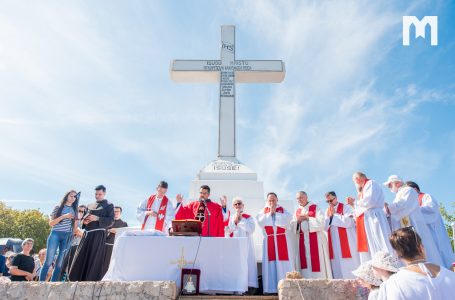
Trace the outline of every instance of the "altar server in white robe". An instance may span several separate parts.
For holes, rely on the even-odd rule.
[[[450,271],[443,267],[426,261],[425,253],[428,253],[425,248],[419,235],[410,227],[406,227],[393,232],[390,238],[392,246],[402,261],[406,266],[400,269],[396,274],[389,277],[389,279],[382,284],[379,291],[378,299],[385,300],[392,300],[396,299],[405,300],[439,300],[454,299],[455,285],[455,273]]]
[[[167,182],[161,181],[158,185],[156,189],[156,193],[151,195],[150,197],[144,200],[138,205],[136,215],[137,219],[141,224],[141,230],[154,230],[169,234],[169,230],[172,225],[172,220],[174,219],[175,211],[174,207],[171,201],[167,198],[166,194],[168,187]]]
[[[286,273],[294,270],[293,262],[291,259],[293,256],[292,249],[287,246],[291,244],[287,235],[292,215],[278,204],[278,198],[276,194],[272,192],[267,194],[266,206],[260,211],[256,217],[258,224],[263,230],[264,239],[263,244],[262,275],[264,293],[276,293],[278,281],[285,278]]]
[[[255,228],[255,223],[254,218],[244,212],[244,205],[243,200],[239,197],[235,197],[233,200],[233,213],[229,219],[228,227],[229,237],[247,237],[249,241],[248,264],[248,286],[256,288],[258,287],[257,267],[254,244],[252,235],[253,235]]]
[[[358,192],[358,200],[356,204],[356,224],[357,250],[359,253],[361,263],[371,260],[373,255],[377,252],[384,251],[392,253],[392,249],[389,242],[388,237],[391,231],[384,209],[384,199],[382,186],[373,180],[368,179],[364,173],[360,172],[353,173],[353,180]],[[348,200],[352,201],[353,197],[348,197]]]
[[[418,199],[420,208],[423,215],[426,223],[429,229],[441,257],[442,261],[442,265],[447,268],[450,268],[455,261],[455,256],[451,246],[450,240],[440,212],[438,203],[433,196],[427,193],[422,193],[419,186],[415,182],[407,181],[405,185],[412,187],[419,194]]]
[[[338,201],[335,191],[329,191],[325,196],[329,206],[326,211],[325,216],[325,228],[328,233],[328,237],[329,255],[334,279],[354,279],[355,277],[352,272],[360,265],[360,259],[357,250],[356,233],[354,217],[355,213],[353,208]]]
[[[313,278],[332,279],[332,274],[329,256],[329,251],[326,231],[325,230],[325,220],[324,215],[319,207],[315,204],[309,202],[307,194],[303,190],[296,193],[296,198],[299,205],[295,212],[290,226],[297,235],[298,245],[298,253],[296,256],[297,266],[304,278]]]
[[[391,215],[393,230],[398,230],[396,229],[412,226],[421,237],[423,245],[425,248],[428,261],[437,264],[442,265],[441,257],[423,216],[418,201],[418,194],[414,189],[408,186],[405,186],[403,180],[396,175],[391,175],[385,183],[383,184],[388,187],[392,193],[396,194],[395,198],[392,203],[386,206],[387,213]]]

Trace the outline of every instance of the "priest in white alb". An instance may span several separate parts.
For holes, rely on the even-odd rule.
[[[385,183],[383,184],[389,188],[391,192],[395,194],[395,198],[391,204],[386,205],[386,212],[391,215],[393,230],[412,226],[422,239],[422,243],[425,248],[426,254],[428,261],[435,264],[442,265],[442,260],[434,240],[427,226],[419,205],[417,192],[412,188],[408,186],[405,186],[403,180],[396,175],[391,175]]]
[[[263,289],[264,293],[277,293],[277,289],[278,281],[285,278],[286,273],[294,270],[293,261],[290,259],[293,257],[292,250],[289,246],[290,242],[287,234],[289,229],[289,225],[292,217],[291,214],[278,204],[278,198],[276,194],[272,192],[267,194],[266,206],[260,211],[256,217],[258,224],[263,230],[264,239],[263,244],[262,273]]]
[[[439,209],[438,203],[432,195],[420,191],[420,187],[414,182],[410,181],[406,181],[406,185],[412,187],[419,194],[418,199],[420,208],[423,215],[426,223],[434,240],[437,247],[442,260],[443,266],[450,269],[452,265],[455,261],[455,257],[450,241],[449,236],[446,229],[441,215]]]
[[[247,237],[249,241],[248,264],[248,287],[258,288],[257,271],[257,263],[256,261],[254,244],[252,235],[253,235],[255,228],[255,223],[254,218],[244,212],[244,204],[243,200],[239,197],[235,197],[233,200],[233,214],[230,216],[228,226],[228,232],[230,237]]]
[[[168,187],[168,183],[162,180],[158,185],[156,189],[156,193],[151,195],[150,197],[141,202],[137,208],[137,212],[136,215],[137,219],[141,224],[141,230],[153,230],[161,232],[165,234],[169,234],[169,229],[171,228],[174,217],[175,212],[174,207],[171,201],[167,198],[166,194]]]
[[[355,213],[353,208],[349,205],[344,204],[338,201],[335,191],[332,191],[325,194],[326,200],[329,206],[326,211],[325,228],[327,230],[328,234],[329,255],[334,279],[354,279],[355,277],[352,272],[360,265],[360,259],[357,250],[356,236],[355,219]]]
[[[296,256],[297,266],[304,278],[311,278],[332,279],[332,274],[329,256],[329,251],[326,231],[325,230],[325,220],[324,215],[317,205],[309,202],[307,194],[302,190],[296,193],[296,198],[299,205],[294,214],[291,224],[292,231],[297,234],[298,248],[299,253]]]
[[[369,261],[376,252],[383,251],[394,253],[388,238],[391,232],[384,209],[384,198],[382,186],[373,180],[368,179],[364,173],[360,172],[353,173],[353,181],[356,187],[358,194],[358,199],[356,203],[356,226],[357,250],[359,253],[361,263]],[[346,200],[353,200],[351,196]]]

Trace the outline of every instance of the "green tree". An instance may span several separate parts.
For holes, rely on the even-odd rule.
[[[0,201],[0,237],[21,238],[19,239],[31,238],[35,240],[33,251],[37,252],[41,249],[46,247],[46,242],[50,231],[50,227],[48,223],[48,217],[38,210],[34,209],[26,210],[16,210],[9,207]]]
[[[451,225],[454,221],[455,223],[455,209],[454,211],[455,206],[455,202],[454,202],[450,205],[452,209],[452,213],[450,213],[448,209],[442,204],[440,204],[440,212],[445,224],[449,237],[452,239],[453,235],[453,229]],[[454,241],[452,240],[452,247],[454,247]]]

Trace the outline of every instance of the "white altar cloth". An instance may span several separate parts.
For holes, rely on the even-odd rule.
[[[180,289],[181,272],[179,267],[200,269],[201,273],[200,282],[200,292],[244,292],[248,290],[248,265],[247,261],[249,244],[247,238],[230,238],[158,236],[134,235],[134,233],[123,233],[116,241],[114,246],[110,266],[102,281],[137,281],[174,280]],[[200,247],[196,258],[199,241]],[[179,261],[186,261],[179,266]]]

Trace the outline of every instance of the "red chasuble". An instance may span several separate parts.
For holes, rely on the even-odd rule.
[[[163,228],[164,226],[167,207],[168,199],[165,195],[162,200],[161,205],[157,213],[156,221],[155,226],[155,230],[157,230],[163,232]],[[146,208],[147,211],[150,211],[156,198],[156,195],[153,195],[149,197]],[[146,215],[141,229],[144,230],[149,215]]]
[[[224,237],[224,224],[223,220],[222,207],[217,203],[207,200],[207,207],[211,214],[210,219],[210,237]],[[197,215],[199,208],[203,202],[199,201],[193,201],[186,205],[179,204],[183,207],[178,207],[175,217],[176,220],[195,219]],[[202,236],[209,236],[209,225],[207,209],[205,207],[204,212],[205,217],[202,226]]]
[[[317,232],[309,232],[310,255],[312,268],[312,272],[320,272],[319,249],[318,245]],[[304,233],[300,225],[299,234],[299,248],[300,266],[302,270],[308,268],[307,264],[306,255],[305,243],[304,238]],[[317,205],[313,204],[309,206],[308,212],[308,216],[314,218],[316,215],[316,206]],[[296,212],[297,219],[301,214],[302,208],[298,208]]]
[[[350,251],[349,242],[346,228],[340,227],[338,227],[338,232],[340,240],[340,245],[342,254],[342,258],[350,258],[352,257]],[[328,236],[329,252],[330,260],[334,258],[332,241],[330,227],[328,230]],[[336,213],[342,215],[344,214],[343,210],[344,206],[343,203],[339,203],[337,207],[337,209]]]

